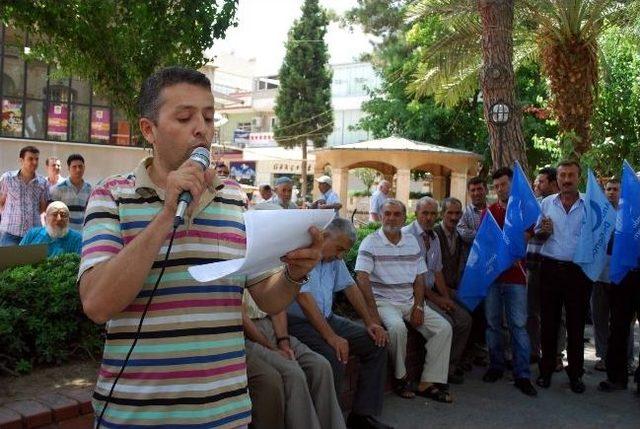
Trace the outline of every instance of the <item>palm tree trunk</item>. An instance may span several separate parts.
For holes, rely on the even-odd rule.
[[[303,202],[306,201],[307,187],[307,141],[304,141],[301,146],[302,150],[301,173],[301,180],[300,197],[302,198]]]
[[[505,166],[511,166],[517,160],[527,172],[526,147],[522,130],[522,113],[515,99],[515,82],[512,62],[513,58],[513,36],[514,0],[478,0],[478,9],[482,24],[482,38],[483,66],[481,74],[481,83],[484,107],[484,116],[487,123],[490,141],[493,169]],[[505,104],[508,108],[509,120],[501,125],[496,124],[492,119],[491,109],[496,103]]]

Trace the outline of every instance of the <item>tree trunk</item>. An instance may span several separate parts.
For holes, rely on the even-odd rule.
[[[526,147],[522,130],[522,112],[515,100],[515,82],[513,66],[513,30],[514,4],[513,0],[478,0],[478,8],[482,24],[482,38],[483,66],[480,79],[482,89],[484,109],[484,117],[488,128],[493,169],[505,166],[512,166],[514,161],[518,161],[524,170],[528,170],[526,154]],[[509,119],[506,123],[499,125],[492,121],[491,108],[497,103],[505,104],[508,108]]]
[[[302,198],[303,202],[306,201],[307,187],[307,140],[301,146],[302,150],[301,173],[301,180],[300,197]]]

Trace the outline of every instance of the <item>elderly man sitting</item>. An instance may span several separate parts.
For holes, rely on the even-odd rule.
[[[23,238],[19,244],[21,245],[38,244],[48,244],[48,257],[58,256],[64,253],[75,253],[80,254],[82,243],[82,238],[81,234],[73,230],[69,229],[69,210],[66,204],[60,201],[54,201],[47,206],[45,218],[46,225],[38,227],[31,228]]]
[[[351,413],[347,421],[348,427],[384,429],[390,427],[375,419],[382,411],[387,354],[385,346],[389,339],[379,320],[370,313],[361,292],[355,283],[342,259],[343,255],[351,248],[356,238],[356,231],[352,224],[344,219],[336,218],[324,229],[323,236],[322,261],[310,272],[310,281],[302,287],[296,299],[288,308],[290,332],[312,349],[325,357],[331,363],[337,394],[341,394],[347,363],[350,353],[358,356],[360,363],[359,376]],[[363,325],[333,314],[332,309],[334,292],[343,291],[347,298],[363,321]]]
[[[442,252],[441,243],[433,228],[438,215],[438,204],[436,200],[430,197],[423,197],[417,202],[415,211],[416,220],[402,229],[403,234],[412,234],[416,239],[421,249],[421,254],[425,259],[428,270],[425,276],[426,289],[425,294],[427,304],[445,318],[452,325],[453,331],[452,346],[448,382],[459,384],[463,382],[463,371],[457,367],[468,340],[472,322],[471,315],[454,300],[456,293],[455,289],[451,289],[447,286],[443,273]]]
[[[291,201],[292,195],[293,185],[293,181],[288,177],[281,177],[276,180],[275,185],[275,190],[276,196],[272,198],[271,202],[280,205],[284,209],[298,209],[297,205]]]
[[[415,394],[438,401],[448,403],[452,402],[452,397],[443,385],[447,383],[452,336],[452,328],[447,320],[426,304],[424,298],[425,290],[424,275],[428,270],[418,242],[412,234],[403,233],[402,228],[406,219],[406,209],[403,203],[397,200],[389,199],[382,206],[382,228],[366,237],[362,242],[359,249],[355,267],[358,284],[366,299],[371,312],[376,315],[377,320],[381,319],[388,330],[390,340],[389,347],[395,367],[396,393],[403,398],[411,398],[415,395],[410,389],[405,363],[407,340],[407,328],[404,321],[410,323],[426,340],[426,355],[419,385]]]

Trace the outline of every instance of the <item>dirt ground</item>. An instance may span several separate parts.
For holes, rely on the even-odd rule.
[[[70,363],[59,367],[49,368],[37,369],[30,374],[25,376],[17,377],[9,376],[4,374],[0,375],[0,406],[6,403],[18,400],[34,398],[44,393],[54,392],[59,389],[66,388],[80,388],[93,386],[95,383],[99,363],[91,361]]]

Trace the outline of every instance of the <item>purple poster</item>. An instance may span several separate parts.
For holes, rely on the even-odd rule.
[[[48,119],[48,135],[51,136],[57,137],[65,141],[67,137],[68,115],[68,106],[61,104],[52,104],[49,106]]]
[[[105,108],[95,108],[92,110],[91,123],[91,140],[99,140],[107,142],[109,140],[110,126],[110,113],[109,109]]]

